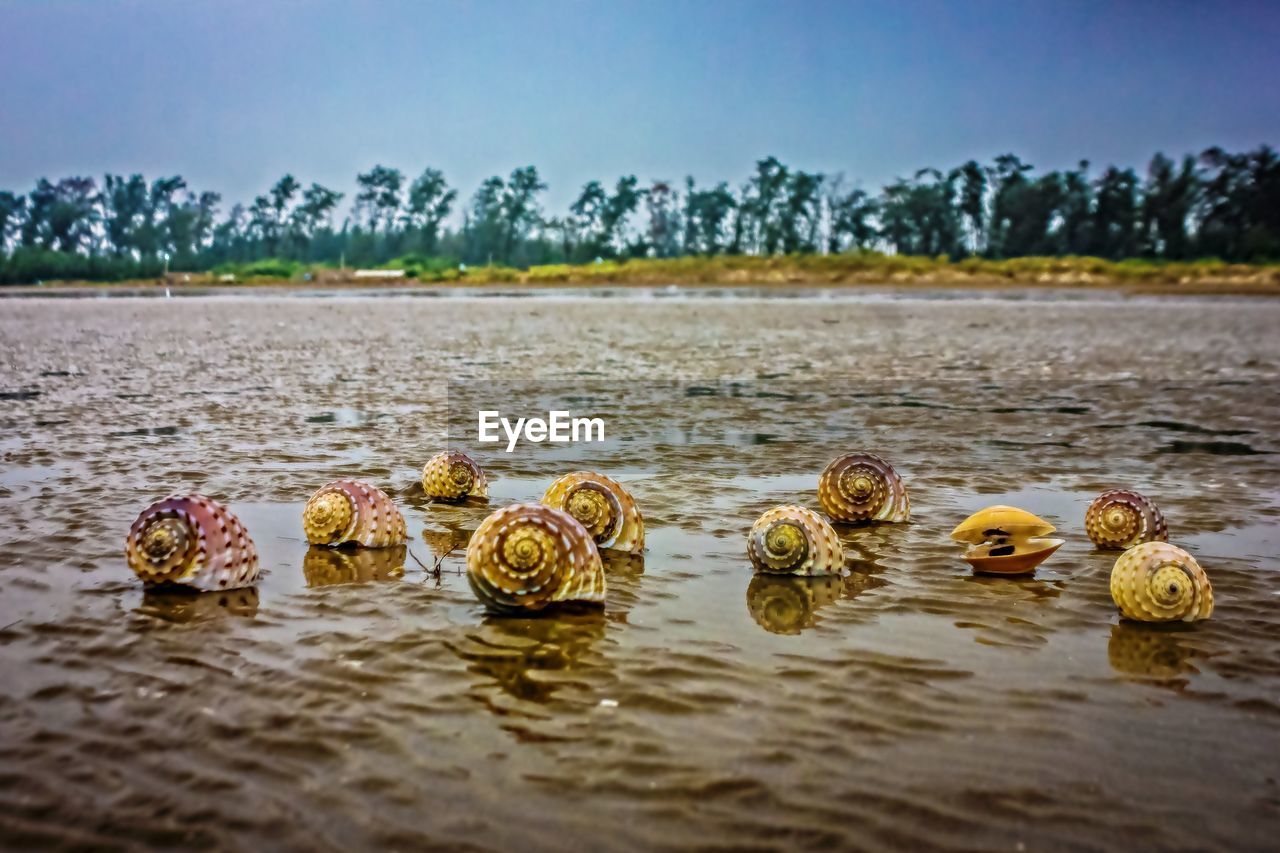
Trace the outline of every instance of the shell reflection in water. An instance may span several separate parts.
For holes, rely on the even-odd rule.
[[[1185,631],[1167,630],[1168,626],[1140,625],[1123,621],[1113,626],[1108,646],[1108,659],[1113,669],[1121,674],[1142,679],[1171,680],[1199,672],[1192,662],[1196,651],[1186,642]]]
[[[1123,550],[1144,542],[1167,541],[1167,527],[1164,517],[1156,504],[1148,498],[1136,492],[1124,490],[1111,490],[1101,494],[1090,503],[1085,516],[1086,532],[1094,544],[1100,549]]]
[[[1111,573],[1110,588],[1113,600],[1125,618],[1144,622],[1199,621],[1210,617],[1214,604],[1212,590],[1208,577],[1192,556],[1178,547],[1162,542],[1148,542],[1129,549],[1117,559]]]
[[[767,511],[754,524],[748,536],[748,556],[754,568],[760,572],[787,574],[814,575],[840,572],[844,564],[843,548],[835,531],[826,521],[812,511],[799,506],[785,505]]]
[[[444,558],[460,550],[465,550],[473,532],[468,531],[451,529],[441,530],[434,530],[424,529],[421,535],[424,541],[430,549],[435,558]]]
[[[855,453],[839,457],[830,463],[819,477],[818,500],[824,512],[835,521],[844,522],[874,521],[895,523],[908,521],[910,513],[910,502],[905,485],[891,464],[880,457],[869,453]]]
[[[815,610],[839,599],[843,591],[843,578],[838,575],[824,575],[811,577],[761,573],[754,576],[748,586],[747,593],[748,608],[752,617],[760,626],[773,633],[782,634],[798,634],[813,625]]]
[[[484,679],[475,689],[484,690],[494,684],[506,695],[519,701],[547,704],[563,686],[580,685],[579,673],[592,667],[595,647],[605,634],[606,621],[602,612],[561,613],[555,619],[515,618],[487,619],[452,649],[466,662],[468,670]],[[487,706],[499,713],[508,713],[495,704],[491,697],[481,697]]]
[[[318,587],[330,585],[399,579],[403,576],[407,549],[405,545],[374,549],[340,549],[317,546],[311,546],[304,558],[303,567],[304,578],[308,587]]]
[[[632,496],[621,484],[609,477],[595,472],[575,472],[556,479],[542,497],[542,504],[567,512],[575,518],[588,530],[598,547],[636,553],[644,549],[644,526],[641,514]]]
[[[218,502],[200,495],[170,496],[149,506],[134,521],[126,540],[125,555],[128,565],[146,586],[173,585],[208,591],[242,588],[255,584],[259,576],[259,562],[255,545],[238,518]]]
[[[144,593],[141,605],[136,612],[176,624],[192,623],[222,618],[227,616],[252,617],[257,614],[259,606],[259,592],[253,587],[215,592],[201,593],[174,588],[157,587],[150,588]]]
[[[487,477],[478,464],[465,453],[458,451],[444,451],[432,457],[423,468],[422,485],[427,498],[449,502],[461,501],[471,497],[482,498],[487,496]]]
[[[1056,529],[1052,525],[1031,513],[1011,506],[995,505],[984,509],[968,517],[951,532],[951,539],[972,545],[962,556],[977,573],[1009,575],[1029,574],[1065,543],[1062,539],[1043,538]]]
[[[467,576],[473,590],[485,607],[497,612],[540,610],[555,603],[576,602],[600,604],[605,601],[606,583],[600,555],[587,530],[568,513],[538,504],[515,504],[499,510],[485,519],[472,536],[467,551]]]
[[[401,544],[406,541],[406,529],[403,517],[392,499],[380,489],[359,481],[339,480],[323,486],[308,500],[303,513],[303,525],[308,542],[313,545],[337,546],[349,543],[364,547],[378,548]]]

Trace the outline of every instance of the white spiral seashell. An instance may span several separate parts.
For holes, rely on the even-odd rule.
[[[835,531],[825,520],[811,510],[799,506],[787,505],[768,510],[755,522],[748,536],[748,556],[757,571],[790,574],[813,575],[841,572],[844,564],[843,548]]]

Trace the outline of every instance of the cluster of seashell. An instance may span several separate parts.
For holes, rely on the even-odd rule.
[[[754,524],[748,534],[747,554],[755,570],[762,573],[812,575],[840,573],[844,566],[844,553],[838,535],[830,523],[812,510],[797,505],[785,505],[768,510]],[[860,452],[843,455],[832,461],[820,475],[817,494],[820,507],[834,521],[844,523],[871,522],[901,523],[909,519],[910,503],[905,485],[892,465],[877,455]]]
[[[597,472],[579,471],[553,481],[538,504],[513,504],[489,515],[470,538],[466,556],[468,581],[483,605],[498,612],[537,611],[563,602],[603,603],[607,587],[600,548],[637,556],[644,548],[644,520],[634,499],[618,481]],[[1145,622],[1197,621],[1211,616],[1214,596],[1207,576],[1189,552],[1167,543],[1167,525],[1156,503],[1135,491],[1110,489],[1091,502],[1085,514],[1085,530],[1098,548],[1124,550],[1111,571],[1111,597],[1124,618]],[[220,503],[200,495],[178,495],[152,503],[136,518],[125,541],[126,562],[149,590],[171,587],[208,591],[252,588],[260,574],[257,548],[239,519]],[[398,575],[403,569],[406,535],[405,518],[385,491],[357,480],[338,480],[321,487],[306,503],[301,521],[310,549],[304,569],[310,585]],[[748,532],[747,555],[755,570],[766,575],[828,576],[841,574],[846,560],[839,536],[827,520],[804,506],[784,505],[765,511]],[[1017,507],[998,505],[975,512],[953,530],[950,537],[970,546],[963,555],[977,573],[1016,575],[1031,573],[1063,544],[1047,521]],[[887,461],[871,453],[851,453],[833,460],[818,478],[818,504],[836,522],[905,522],[911,505],[902,479]],[[488,496],[485,471],[463,452],[447,451],[432,457],[423,470],[424,494],[446,502]],[[330,550],[343,546],[367,549],[399,549],[376,558]]]

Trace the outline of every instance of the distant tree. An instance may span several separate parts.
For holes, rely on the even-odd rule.
[[[428,167],[410,186],[405,211],[405,225],[419,234],[418,248],[427,255],[436,252],[441,224],[448,216],[457,197],[456,190],[449,188],[442,172]]]
[[[357,216],[362,218],[372,232],[389,230],[393,224],[401,204],[401,193],[404,181],[403,174],[397,169],[376,165],[371,171],[357,176],[359,191],[354,199]]]
[[[26,210],[26,198],[9,191],[0,191],[0,253],[3,253],[11,238],[15,237],[21,227]]]
[[[534,165],[513,170],[507,182],[501,201],[501,213],[503,224],[502,258],[506,263],[513,263],[515,246],[540,222],[540,210],[537,200],[538,194],[547,189],[547,185],[541,181]]]
[[[1194,158],[1185,157],[1180,167],[1159,152],[1149,162],[1147,179],[1142,192],[1142,234],[1147,254],[1173,259],[1188,258],[1190,251],[1190,236],[1188,231],[1193,213],[1200,196],[1200,181]]]
[[[671,257],[679,253],[680,225],[678,192],[674,190],[668,181],[656,180],[651,183],[645,198],[648,217],[647,236],[650,251],[658,257]]]
[[[1104,258],[1117,259],[1136,256],[1139,252],[1140,242],[1138,191],[1138,180],[1132,168],[1122,170],[1112,166],[1107,169],[1095,183],[1095,205],[1092,226],[1092,253]]]

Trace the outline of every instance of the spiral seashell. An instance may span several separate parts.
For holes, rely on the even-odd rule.
[[[954,540],[972,545],[963,556],[977,573],[1011,575],[1031,573],[1063,544],[1063,539],[1043,538],[1056,529],[1052,525],[1031,513],[1015,507],[996,505],[984,509],[968,517],[952,531],[951,536]]]
[[[880,457],[869,453],[855,453],[839,457],[830,463],[820,475],[818,489],[818,501],[824,512],[835,521],[844,522],[878,521],[895,523],[908,521],[910,510],[910,502],[905,485],[891,464]]]
[[[253,585],[259,578],[259,562],[255,546],[241,522],[219,502],[199,495],[169,497],[146,508],[133,523],[126,541],[125,556],[129,566],[146,585],[174,584],[204,591],[235,589]]]
[[[462,501],[469,497],[487,497],[487,477],[479,465],[465,453],[458,451],[444,451],[432,457],[424,466],[422,480],[424,492],[429,498],[449,502]]]
[[[795,635],[814,625],[815,610],[839,599],[843,592],[843,579],[837,575],[806,577],[760,573],[754,576],[747,588],[748,609],[752,617],[759,625],[772,633]]]
[[[306,584],[310,588],[339,584],[360,583],[397,579],[403,576],[407,548],[404,544],[384,548],[347,550],[312,545],[303,559],[303,572]]]
[[[840,573],[844,564],[843,549],[835,530],[817,514],[803,507],[789,505],[777,507],[766,512],[755,522],[748,536],[748,556],[757,572],[810,575]]]
[[[489,609],[500,612],[535,611],[556,603],[567,602],[604,603],[606,591],[606,581],[599,553],[586,528],[566,512],[538,504],[515,504],[497,511],[483,521],[472,536],[467,551],[468,580],[478,598]]]
[[[598,547],[636,553],[644,550],[644,528],[643,519],[633,498],[618,482],[602,474],[591,472],[575,472],[557,479],[546,491],[542,499],[543,504],[569,513],[587,529]]]
[[[1162,542],[1148,542],[1129,548],[1118,558],[1111,572],[1110,585],[1112,597],[1123,616],[1136,621],[1151,622],[1185,621],[1192,622],[1209,618],[1213,610],[1212,588],[1207,575],[1190,554],[1178,547]]]
[[[377,548],[401,544],[406,541],[406,527],[403,517],[392,499],[380,489],[358,481],[338,480],[323,486],[308,500],[303,513],[303,525],[307,541],[313,545],[335,546],[349,543],[365,547]]]
[[[1093,500],[1086,511],[1085,520],[1086,531],[1095,545],[1100,549],[1123,550],[1144,542],[1167,541],[1167,527],[1164,517],[1155,503],[1148,498],[1136,492],[1124,490],[1112,490],[1103,493]]]

